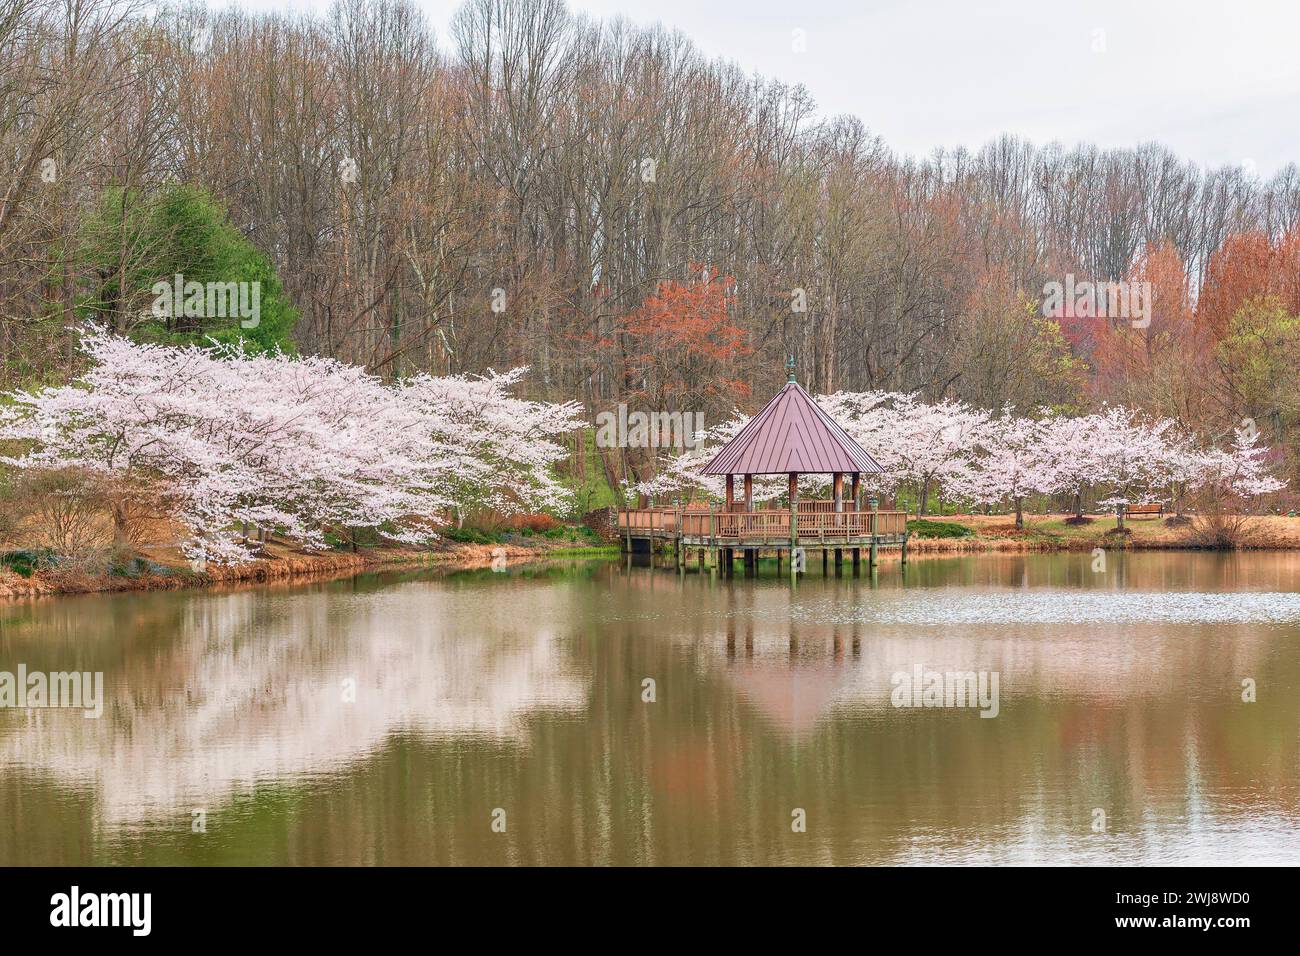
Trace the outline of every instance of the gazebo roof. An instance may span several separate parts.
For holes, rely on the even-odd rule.
[[[881,466],[827,414],[822,410],[801,386],[792,380],[734,437],[724,445],[703,470],[704,474],[715,475],[803,473],[809,474],[862,473],[873,474],[882,472]]]

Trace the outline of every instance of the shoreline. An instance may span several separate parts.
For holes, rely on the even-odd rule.
[[[227,587],[333,579],[388,569],[440,568],[447,570],[470,570],[489,567],[503,558],[510,565],[554,558],[605,558],[619,556],[618,543],[583,547],[558,542],[547,545],[447,543],[437,550],[366,548],[356,552],[305,553],[276,542],[268,547],[269,556],[243,565],[196,572],[176,565],[174,556],[159,557],[158,564],[168,568],[168,574],[144,573],[134,576],[84,573],[71,570],[37,570],[27,578],[8,568],[0,568],[0,601],[81,594]],[[924,520],[961,523],[973,532],[970,536],[923,538],[914,533],[908,543],[909,558],[1002,554],[1090,552],[1096,549],[1134,551],[1300,551],[1300,518],[1267,516],[1249,517],[1235,548],[1214,547],[1198,541],[1189,525],[1170,526],[1164,521],[1130,521],[1125,535],[1115,534],[1113,520],[1101,516],[1084,525],[1065,525],[1063,515],[1026,515],[1026,528],[1017,532],[1010,516],[953,515],[928,517]],[[897,560],[898,552],[893,548],[881,552],[882,561]]]
[[[389,569],[438,568],[448,570],[470,570],[489,567],[502,556],[509,565],[554,558],[611,556],[610,548],[538,547],[507,545],[453,544],[437,551],[369,548],[354,552],[307,553],[287,552],[241,565],[198,572],[175,568],[174,573],[119,576],[58,570],[38,570],[27,578],[7,568],[0,568],[0,601],[85,594],[203,589],[335,579]]]

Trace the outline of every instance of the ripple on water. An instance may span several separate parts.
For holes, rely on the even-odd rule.
[[[791,609],[791,618],[800,623],[839,624],[861,623],[910,625],[1090,624],[1139,623],[1174,624],[1300,624],[1300,594],[1287,592],[1206,593],[1202,592],[1081,592],[1077,590],[1037,590],[1026,592],[1010,591],[976,594],[935,591],[897,596],[872,596],[867,602],[851,606],[835,600],[801,601]]]

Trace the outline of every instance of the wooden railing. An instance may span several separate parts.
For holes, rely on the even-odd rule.
[[[674,508],[659,507],[619,511],[619,531],[631,530],[654,533],[681,534],[690,537],[729,540],[788,542],[790,537],[790,513],[788,509],[747,512],[707,511],[678,511]],[[898,511],[804,511],[800,507],[797,525],[798,538],[802,541],[813,539],[863,538],[870,536],[901,536],[906,530],[907,513]]]
[[[836,512],[835,501],[831,499],[811,499],[797,501],[797,510],[800,515],[808,513]],[[729,509],[725,505],[717,507],[718,511],[746,512],[745,501],[734,501]],[[846,498],[841,506],[844,511],[853,511],[853,502]],[[774,511],[784,510],[788,512],[788,508],[782,509],[773,506],[755,507],[755,510]]]
[[[679,512],[675,508],[663,507],[640,508],[619,511],[619,530],[660,531],[676,531],[677,516]],[[708,513],[704,512],[706,519]]]

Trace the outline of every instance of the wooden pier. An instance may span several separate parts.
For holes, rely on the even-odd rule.
[[[741,510],[741,503],[731,510],[695,507],[651,507],[619,510],[618,528],[625,553],[652,553],[656,545],[673,550],[679,570],[690,565],[688,551],[697,551],[700,568],[728,570],[740,552],[747,570],[755,566],[760,552],[775,552],[779,564],[795,555],[789,569],[797,572],[798,554],[821,551],[823,570],[833,557],[838,572],[847,554],[855,572],[865,551],[871,569],[877,566],[880,547],[899,548],[901,559],[906,562],[907,512],[871,510],[835,510],[836,501],[797,501],[793,528],[789,509]]]

